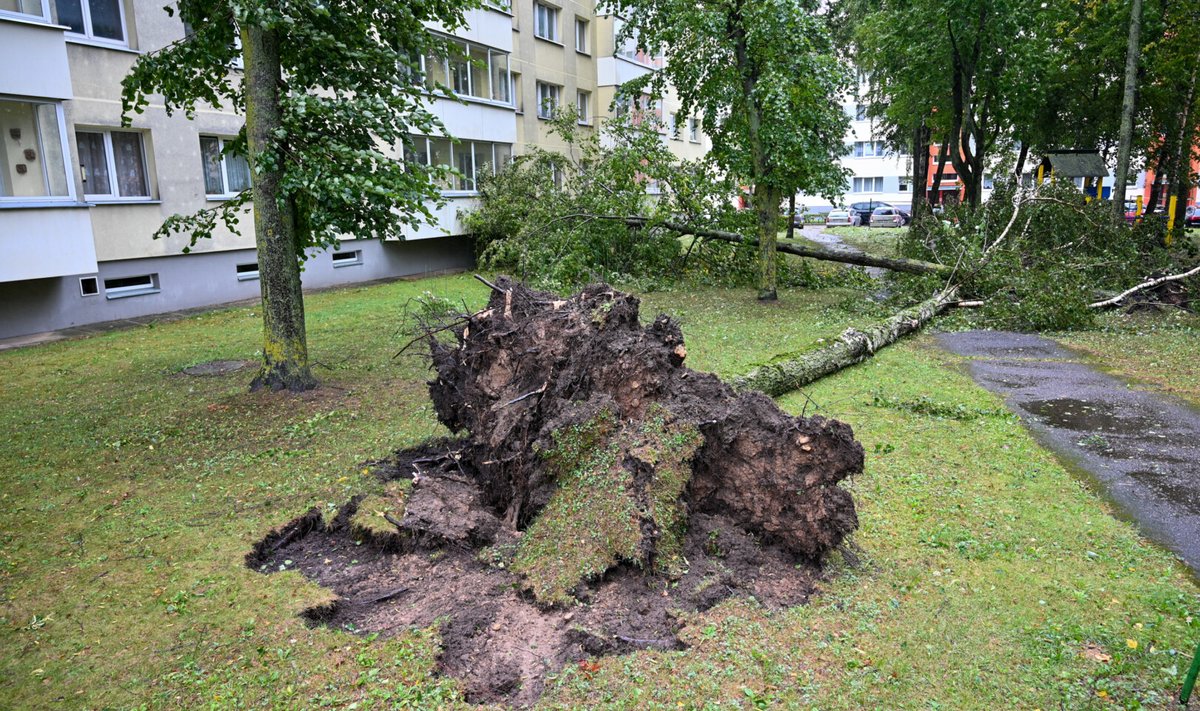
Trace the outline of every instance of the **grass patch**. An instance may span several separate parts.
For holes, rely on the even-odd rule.
[[[262,318],[254,307],[215,311],[172,323],[0,353],[0,471],[0,707],[277,707],[442,708],[460,704],[454,682],[431,676],[438,650],[435,631],[421,629],[385,641],[307,625],[296,613],[329,597],[293,571],[265,577],[243,567],[243,557],[262,535],[314,506],[329,513],[353,496],[386,493],[359,465],[443,432],[428,404],[425,363],[392,356],[404,339],[396,330],[404,303],[427,290],[456,302],[482,305],[487,287],[462,276],[323,292],[308,299],[310,348],[326,387],[302,396],[246,392],[247,372],[196,379],[178,374],[183,366],[215,359],[256,359]],[[1171,556],[1147,543],[1033,441],[1012,417],[935,417],[903,405],[924,399],[969,412],[994,410],[1001,402],[960,373],[961,362],[920,337],[885,350],[866,363],[781,400],[789,411],[838,417],[852,424],[868,452],[866,472],[853,483],[861,524],[862,568],[837,566],[812,605],[770,615],[751,602],[731,602],[687,619],[685,653],[644,652],[561,673],[544,706],[605,708],[702,707],[940,708],[1168,707],[1200,631],[1198,590]],[[664,311],[681,318],[692,366],[729,376],[873,316],[859,293],[843,290],[785,291],[777,305],[757,304],[751,291],[710,290],[646,294],[645,317]],[[1116,330],[1071,336],[1113,364],[1128,355],[1172,389],[1198,382],[1181,367],[1197,349],[1196,331],[1169,324],[1138,334]],[[896,400],[897,408],[872,405],[876,392]],[[1162,367],[1149,365],[1159,347],[1169,352]]]
[[[894,257],[899,256],[898,243],[908,231],[908,227],[891,228],[842,227],[826,228],[826,231],[837,236],[846,244],[872,254],[887,257]]]

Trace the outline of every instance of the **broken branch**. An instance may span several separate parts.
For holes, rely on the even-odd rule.
[[[1089,308],[1098,309],[1116,305],[1131,295],[1169,282],[1181,280],[1200,273],[1200,266],[1196,266],[1187,272],[1151,279],[1135,286],[1111,298],[1089,304]]]

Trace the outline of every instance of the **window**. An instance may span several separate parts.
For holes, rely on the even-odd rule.
[[[589,45],[588,38],[589,22],[580,18],[576,18],[575,23],[575,47],[578,52],[587,54]]]
[[[441,186],[443,190],[472,192],[478,189],[477,178],[486,175],[493,175],[511,162],[511,145],[478,141],[461,141],[455,145],[448,138],[435,137],[411,136],[411,144],[405,149],[405,159],[422,165],[452,167],[460,174],[452,176]]]
[[[116,299],[155,293],[159,293],[158,274],[149,274],[136,276],[105,279],[104,286],[106,299]]]
[[[26,16],[30,16],[44,20],[48,20],[50,16],[49,11],[48,1],[44,0],[0,0],[0,16],[9,15]]]
[[[552,118],[560,102],[560,91],[561,87],[543,82],[536,82],[537,102],[538,105],[537,112],[538,117],[547,119]]]
[[[534,6],[534,36],[555,42],[559,41],[558,21],[559,17],[559,9],[535,1]]]
[[[205,192],[210,198],[226,198],[234,196],[251,187],[251,171],[245,156],[229,153],[228,149],[229,139],[210,136],[200,136],[200,142]]]
[[[590,92],[582,91],[577,91],[577,103],[578,123],[585,125],[591,125],[590,104]]]
[[[71,196],[71,187],[67,177],[67,151],[65,146],[61,105],[54,103],[39,103],[0,99],[0,201],[19,199],[65,198]]]
[[[260,277],[258,262],[254,263],[236,264],[236,276],[238,281],[258,280]]]
[[[864,177],[866,178],[855,177],[853,180],[853,192],[859,193],[866,192],[883,192],[883,177]]]
[[[81,296],[93,296],[99,294],[99,285],[97,277],[93,276],[89,277],[81,277],[79,281],[80,283],[80,290]]]
[[[857,104],[855,111],[855,120],[860,121],[867,120],[867,105],[863,104]]]
[[[886,155],[887,151],[885,142],[881,141],[859,141],[854,143],[853,153],[854,157],[876,157]]]
[[[909,192],[911,188],[912,180],[912,176],[902,176],[899,181],[899,192]]]
[[[76,132],[84,196],[91,198],[112,199],[149,199],[150,195],[142,133],[132,131],[81,131]]]
[[[688,136],[690,142],[698,143],[700,142],[699,135],[699,120],[694,117],[689,117],[688,122]]]
[[[443,57],[432,53],[420,59],[420,67],[427,89],[434,91],[444,86],[457,95],[511,104],[511,83],[508,54],[482,46],[457,40],[448,41],[449,56]]]
[[[335,268],[359,265],[363,264],[361,250],[354,250],[352,251],[341,251],[332,253],[331,257],[332,263]]]
[[[678,140],[680,139],[677,122],[677,114],[673,112],[668,113],[667,128],[668,133],[672,139]]]
[[[124,13],[124,2],[120,0],[56,0],[57,22],[70,28],[70,32],[94,40],[122,44],[126,44]]]

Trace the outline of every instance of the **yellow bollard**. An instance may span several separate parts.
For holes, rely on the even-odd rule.
[[[1041,185],[1044,180],[1044,165],[1039,165],[1037,175],[1037,185]]]
[[[1168,216],[1168,227],[1165,238],[1165,246],[1169,248],[1173,242],[1173,236],[1177,206],[1177,195],[1172,194],[1169,199]]]
[[[1144,202],[1144,197],[1140,194],[1136,199],[1135,217],[1139,217],[1142,215]]]
[[[1085,198],[1085,204],[1090,203],[1092,199],[1092,197],[1089,192],[1092,186],[1093,178],[1087,175],[1084,179],[1083,190]]]

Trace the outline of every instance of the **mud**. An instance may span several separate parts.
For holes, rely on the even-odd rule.
[[[621,564],[575,590],[580,604],[567,608],[544,608],[523,592],[521,576],[493,564],[472,547],[399,532],[386,536],[371,536],[349,524],[358,504],[352,501],[327,523],[316,509],[267,536],[247,558],[247,566],[266,574],[294,569],[338,595],[336,603],[304,612],[311,625],[324,625],[356,633],[401,634],[413,628],[438,627],[443,648],[437,664],[440,672],[460,680],[465,698],[471,702],[528,706],[542,694],[548,676],[589,658],[648,649],[665,651],[685,649],[679,637],[686,613],[701,612],[730,597],[752,597],[769,609],[806,604],[822,574],[817,566],[796,564],[795,556],[777,545],[765,544],[722,515],[695,514],[685,539],[686,572],[677,579],[651,575],[635,565]]]
[[[437,415],[457,438],[432,441],[370,465],[387,484],[385,494],[351,501],[329,522],[315,510],[265,537],[247,558],[247,565],[266,574],[293,568],[337,594],[337,603],[305,614],[315,624],[394,635],[414,627],[438,626],[442,644],[440,671],[461,680],[468,701],[528,705],[541,695],[548,675],[591,656],[683,648],[679,633],[688,614],[703,611],[732,596],[751,597],[771,609],[803,604],[813,594],[823,561],[858,526],[853,499],[838,483],[863,470],[863,452],[847,424],[818,417],[792,417],[762,393],[737,393],[714,376],[684,367],[687,353],[678,323],[663,315],[643,327],[637,298],[597,284],[566,300],[500,278],[486,309],[455,323],[427,325],[434,379],[428,384]]]
[[[1139,390],[1120,380],[1095,370],[1080,356],[1045,338],[1024,334],[980,331],[940,335],[941,343],[951,351],[971,358],[967,367],[974,378],[985,387],[1001,395],[1040,440],[1063,458],[1071,468],[1084,471],[1087,480],[1151,537],[1177,554],[1195,573],[1200,574],[1200,412],[1170,397]]]

